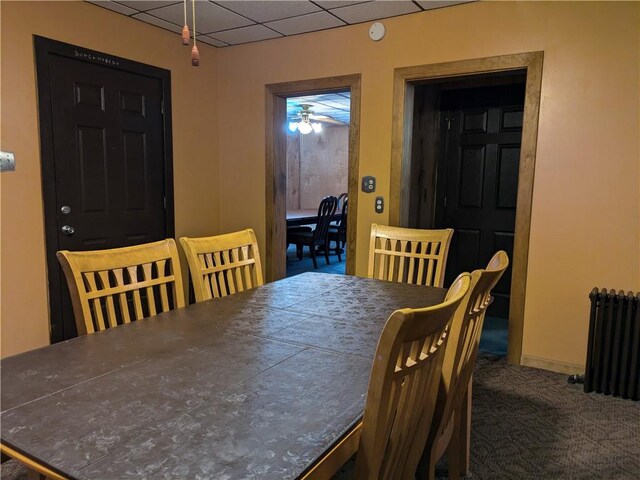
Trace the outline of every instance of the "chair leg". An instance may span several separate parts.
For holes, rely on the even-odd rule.
[[[302,244],[296,244],[296,251],[298,260],[302,260],[303,254],[303,248]]]
[[[325,241],[324,252],[326,263],[328,265],[330,264],[329,255],[330,252],[329,251],[330,243],[328,239]]]
[[[461,439],[462,427],[459,412],[454,413],[454,424],[452,434],[446,451],[448,470],[448,478],[451,480],[459,480],[461,475],[460,467],[461,459],[460,453],[462,437]]]
[[[459,465],[460,473],[463,477],[469,475],[470,471],[470,445],[471,423],[472,399],[472,389],[473,377],[471,377],[466,391],[463,397],[460,409],[457,416],[460,420],[459,427],[460,431],[459,454]]]
[[[314,267],[314,269],[316,269],[318,268],[317,264],[316,255],[316,249],[314,245],[310,246],[310,251]]]
[[[338,258],[339,262],[341,262],[342,261],[341,254],[340,240],[338,239],[336,239],[336,251]]]

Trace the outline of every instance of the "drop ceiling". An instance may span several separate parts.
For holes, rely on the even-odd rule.
[[[293,97],[287,99],[287,121],[299,121],[298,113],[302,110],[301,105],[306,104],[310,105],[310,109],[313,113],[312,120],[331,125],[349,125],[350,117],[350,91],[341,92]]]
[[[469,2],[469,0],[458,1],[422,0],[383,0],[361,1],[323,0],[234,0],[217,1],[199,0],[195,2],[196,14],[196,29],[198,41],[218,47],[222,47],[311,32],[371,21]],[[184,23],[184,5],[182,1],[168,0],[120,0],[116,1],[96,0],[89,0],[91,3],[137,20],[180,34]],[[188,24],[192,27],[191,12],[191,0],[187,0]]]

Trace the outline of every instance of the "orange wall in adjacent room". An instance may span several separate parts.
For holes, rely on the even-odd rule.
[[[544,50],[544,59],[525,310],[523,355],[531,361],[552,362],[555,368],[579,369],[585,359],[589,307],[588,294],[595,285],[628,290],[640,290],[640,178],[639,125],[640,91],[639,4],[616,2],[477,2],[384,20],[387,36],[377,44],[368,38],[368,24],[221,49],[219,55],[220,178],[226,179],[220,186],[222,226],[225,231],[252,225],[263,243],[265,236],[265,115],[265,84],[361,73],[360,175],[376,175],[379,194],[389,198],[393,82],[394,68]],[[386,223],[389,216],[374,214],[374,196],[359,193],[356,274],[365,275],[370,223]]]
[[[174,181],[176,234],[194,236],[217,233],[219,224],[219,196],[216,188],[219,168],[217,151],[216,48],[200,44],[201,67],[191,67],[189,49],[181,45],[179,36],[84,2],[0,2],[1,25],[1,98],[0,149],[15,152],[17,170],[0,175],[1,239],[1,355],[6,356],[49,344],[49,321],[40,158],[34,56],[32,34],[42,36],[171,70],[172,82]]]

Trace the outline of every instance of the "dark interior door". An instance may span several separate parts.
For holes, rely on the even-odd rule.
[[[444,162],[440,162],[439,171],[438,193],[436,203],[436,228],[451,227],[454,231],[444,284],[449,285],[460,272],[483,268],[496,251],[504,249],[512,260],[513,254],[518,177],[524,101],[524,84],[445,91],[442,95],[442,130],[446,138],[442,142],[445,147]],[[487,314],[508,319],[511,278],[511,266],[493,290],[494,303]]]
[[[159,80],[63,57],[51,56],[51,81],[56,188],[59,205],[59,249],[88,250],[111,248],[149,242],[165,238],[166,230],[164,206],[164,159],[162,135],[162,92]],[[66,224],[75,230],[71,234],[62,230]],[[63,213],[62,206],[70,207],[69,213]]]
[[[126,246],[159,240],[173,235],[173,225],[167,213],[167,170],[163,105],[163,80],[159,78],[49,52],[47,56],[49,100],[47,107],[51,117],[50,150],[53,157],[50,170],[55,207],[47,212],[49,230],[47,237],[49,278],[59,282],[59,295],[52,291],[51,296],[60,296],[60,308],[56,309],[54,298],[51,299],[52,342],[76,336],[76,328],[65,278],[51,250],[93,250]]]

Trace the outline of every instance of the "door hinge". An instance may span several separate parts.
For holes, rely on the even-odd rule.
[[[164,114],[164,100],[161,100],[161,114]]]
[[[167,207],[166,197],[167,196],[163,197],[163,204],[165,211]]]
[[[450,130],[451,128],[451,118],[447,118],[447,130]]]
[[[446,208],[447,204],[447,198],[445,195],[444,200],[443,204],[444,202],[444,208]]]

